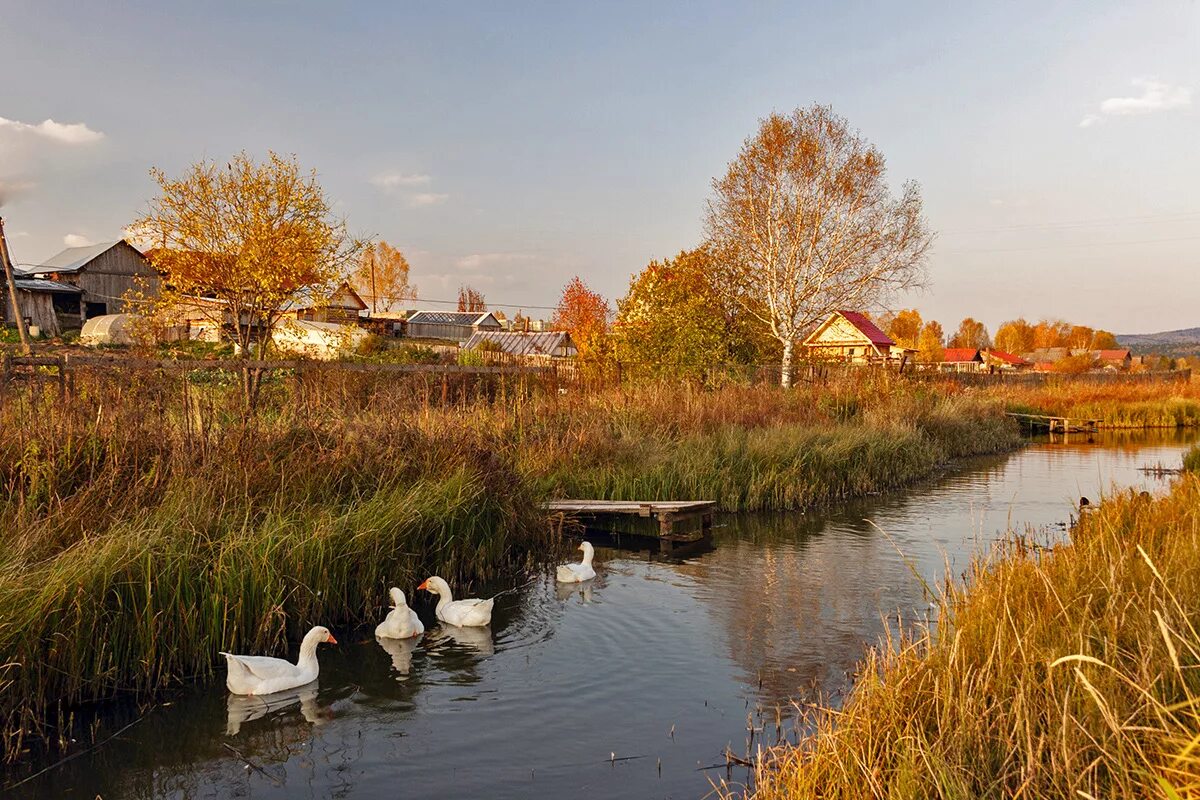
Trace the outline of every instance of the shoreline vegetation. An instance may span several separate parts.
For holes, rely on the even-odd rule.
[[[1019,447],[1016,426],[1001,414],[1009,401],[991,394],[917,385],[884,373],[826,386],[701,388],[668,382],[558,395],[531,381],[431,387],[419,380],[331,370],[264,381],[259,412],[246,416],[236,377],[147,370],[97,370],[78,374],[66,400],[51,383],[11,384],[0,402],[0,477],[7,491],[0,505],[0,712],[4,758],[15,761],[30,747],[67,747],[73,707],[119,695],[148,696],[184,681],[214,675],[218,649],[280,654],[307,626],[359,624],[380,614],[386,585],[410,585],[432,571],[464,584],[536,566],[558,555],[562,543],[537,506],[547,496],[717,499],[726,510],[792,510],[907,485],[957,458]]]
[[[1200,796],[1200,602],[1200,475],[1186,471],[1160,499],[1127,490],[1106,498],[1098,509],[1084,515],[1067,542],[1044,548],[1019,535],[975,560],[962,581],[942,586],[932,617],[938,621],[871,649],[857,672],[855,685],[841,708],[812,708],[807,714],[811,732],[796,745],[767,751],[757,767],[757,799],[804,798],[1036,797],[1040,798],[1135,797],[1187,798]],[[1184,461],[1192,470],[1200,466],[1200,448],[1194,448]]]

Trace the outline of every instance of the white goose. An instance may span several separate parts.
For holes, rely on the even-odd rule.
[[[436,615],[442,622],[461,627],[482,627],[490,624],[494,602],[494,598],[485,600],[475,599],[454,600],[449,585],[441,577],[433,576],[424,581],[418,588],[440,596],[436,608]]]
[[[594,554],[594,546],[589,542],[585,541],[580,544],[579,548],[584,554],[579,564],[558,565],[556,572],[556,578],[558,583],[577,583],[589,580],[595,577],[596,573],[592,565]]]
[[[425,630],[423,624],[414,610],[407,606],[404,593],[398,587],[392,587],[389,592],[393,604],[393,608],[375,630],[376,638],[405,639],[421,635]]]
[[[293,664],[283,659],[270,657],[237,655],[221,652],[226,659],[228,668],[227,686],[230,692],[241,695],[264,695],[299,687],[316,680],[319,669],[316,653],[318,645],[326,642],[337,645],[337,639],[324,626],[316,626],[307,633],[302,642],[298,662]]]

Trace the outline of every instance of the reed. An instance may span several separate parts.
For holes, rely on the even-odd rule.
[[[1032,388],[1003,385],[986,391],[992,396],[1003,400],[1010,411],[1068,417],[1074,419],[1099,419],[1105,428],[1161,428],[1194,427],[1200,424],[1200,382],[1131,384],[1092,384],[1069,382],[1043,387]]]
[[[1109,497],[1074,528],[1070,542],[1043,549],[1016,535],[997,551],[976,560],[963,581],[946,584],[936,602],[935,620],[872,649],[858,670],[856,682],[843,707],[809,709],[810,733],[795,746],[768,751],[758,765],[756,798],[1003,798],[1200,797],[1200,533],[1200,477],[1184,474],[1165,498],[1153,499],[1128,492]]]

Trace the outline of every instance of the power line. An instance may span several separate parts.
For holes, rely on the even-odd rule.
[[[1184,222],[1196,217],[1200,217],[1200,211],[1193,211],[1159,215],[1150,215],[1123,217],[1101,218],[1087,220],[1065,221],[1021,224],[970,229],[945,231],[942,235],[954,235],[1045,230],[1061,230],[1123,224],[1144,224]]]
[[[1182,237],[1130,240],[1085,242],[1010,248],[994,248],[960,249],[944,251],[945,254],[977,254],[1019,252],[1064,249],[1080,247],[1094,247],[1150,244],[1200,240],[1200,236],[1188,236]]]

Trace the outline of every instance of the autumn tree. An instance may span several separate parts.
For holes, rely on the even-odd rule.
[[[1074,349],[1091,349],[1095,332],[1091,327],[1080,325],[1071,325],[1065,341],[1064,346]]]
[[[1033,328],[1024,318],[1003,322],[996,331],[994,342],[997,349],[1014,354],[1020,354],[1032,351],[1034,347],[1033,342]]]
[[[613,332],[618,360],[638,365],[652,373],[667,374],[701,375],[712,365],[755,360],[756,344],[739,307],[723,294],[712,280],[713,260],[711,253],[704,247],[680,253],[672,259],[653,261],[632,278],[627,296],[619,301]]]
[[[463,284],[459,289],[457,305],[458,312],[477,312],[482,313],[487,310],[486,302],[482,292],[472,287]]]
[[[568,331],[580,355],[586,355],[598,348],[608,325],[609,306],[602,296],[588,288],[577,275],[565,286],[552,321],[555,330]]]
[[[1114,334],[1108,331],[1102,330],[1095,330],[1090,346],[1091,349],[1118,349],[1120,346]]]
[[[961,348],[982,349],[990,346],[991,342],[986,328],[983,323],[968,317],[963,319],[950,341],[950,348]]]
[[[364,248],[350,277],[351,284],[371,309],[372,314],[395,307],[399,304],[417,298],[417,289],[409,283],[409,264],[402,252],[384,241],[380,241]]]
[[[929,321],[922,328],[918,337],[917,347],[918,351],[918,361],[928,363],[936,363],[944,360],[944,332],[941,325],[936,321]]]
[[[723,176],[713,181],[714,193],[708,204],[706,231],[717,253],[723,287],[766,327],[782,346],[782,383],[790,386],[794,348],[800,338],[837,308],[861,309],[880,301],[893,292],[921,284],[932,236],[923,217],[920,191],[915,183],[905,183],[897,197],[888,186],[883,155],[828,107],[815,105],[785,115],[774,114],[761,121],[758,132],[747,140]]]
[[[913,350],[918,349],[918,340],[922,326],[922,317],[916,309],[904,309],[897,312],[891,319],[886,329],[886,333],[900,346]]]
[[[333,290],[356,260],[363,246],[347,234],[344,222],[336,218],[314,172],[303,173],[295,158],[271,154],[261,164],[243,152],[224,165],[201,160],[173,179],[157,168],[150,172],[159,187],[159,196],[150,201],[146,213],[130,225],[134,237],[149,245],[148,258],[165,281],[148,309],[152,315],[170,320],[186,309],[210,316],[217,329],[231,331],[242,357],[266,357],[272,334],[290,301]],[[258,371],[246,370],[246,400],[252,405],[257,395]]]
[[[1055,320],[1043,319],[1033,326],[1033,349],[1037,349],[1061,347],[1066,347],[1071,328],[1070,324],[1062,320]]]

